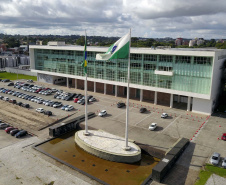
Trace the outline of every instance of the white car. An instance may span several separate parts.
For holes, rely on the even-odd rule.
[[[4,97],[3,100],[8,101],[9,101],[9,98],[8,97]]]
[[[166,113],[162,113],[161,116],[161,118],[167,118],[168,116],[168,114]]]
[[[153,123],[149,126],[149,130],[150,130],[152,131],[156,129],[157,125],[157,123]]]
[[[218,165],[218,164],[220,160],[220,154],[215,152],[214,152],[210,159],[210,163],[214,165]]]
[[[222,161],[222,167],[225,168],[226,168],[226,159],[225,157]]]
[[[44,112],[44,109],[42,108],[37,108],[36,111],[42,113]]]
[[[71,105],[70,105],[64,109],[66,110],[64,111],[69,111],[74,109],[75,108]]]
[[[99,112],[98,116],[102,117],[106,115],[107,115],[107,111],[105,110],[101,110],[103,111]]]

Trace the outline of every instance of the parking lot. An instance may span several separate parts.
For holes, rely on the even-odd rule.
[[[211,116],[196,114],[178,109],[171,109],[167,107],[155,105],[145,102],[141,102],[134,100],[130,100],[129,110],[129,139],[134,140],[137,142],[153,146],[154,147],[166,151],[176,142],[178,138],[184,137],[190,139],[191,143],[190,144],[176,164],[172,171],[164,181],[169,184],[173,184],[176,182],[182,182],[178,184],[192,184],[197,179],[199,171],[204,164],[209,161],[209,158],[214,151],[220,153],[222,157],[226,157],[226,142],[221,140],[220,140],[222,133],[226,133],[226,122],[222,115]],[[121,97],[117,97],[90,92],[88,94],[93,95],[98,101],[88,104],[88,112],[94,112],[98,115],[101,110],[106,110],[108,114],[104,117],[96,117],[89,120],[88,125],[97,129],[101,129],[116,135],[124,137],[125,133],[126,107],[121,108],[117,108],[116,104],[120,101],[125,103],[126,99]],[[64,104],[74,105],[75,109],[71,111],[64,111],[58,108],[49,107],[15,97],[16,96],[7,95],[9,98],[13,98],[19,101],[27,101],[31,106],[29,110],[0,100],[1,108],[0,116],[2,116],[2,112],[6,112],[9,106],[13,108],[16,113],[17,110],[24,111],[31,116],[37,115],[38,118],[46,120],[53,119],[41,127],[39,122],[33,121],[34,126],[38,124],[37,128],[27,126],[30,132],[34,129],[36,129],[36,135],[39,135],[38,129],[50,123],[67,116],[74,114],[72,117],[76,117],[84,113],[84,106],[71,101],[59,100]],[[64,87],[36,82],[34,84],[42,85],[46,87],[60,89],[67,92],[84,94],[84,91],[76,89],[71,89]],[[35,109],[39,107],[52,111],[54,115],[49,117],[35,111]],[[44,99],[55,100],[52,95],[37,95]],[[148,130],[148,128],[151,123],[157,123],[157,128],[153,131]],[[21,91],[12,87],[8,87],[6,83],[0,82],[0,87]],[[7,141],[3,147],[19,141],[14,138]],[[166,119],[162,119],[160,115],[164,112],[168,113],[169,117]],[[142,114],[139,111],[141,107],[145,107],[148,111]],[[48,139],[48,128],[39,133],[45,133]],[[13,110],[11,113],[6,115],[9,117],[13,117]],[[26,115],[22,113],[19,115],[23,117]],[[0,93],[0,95],[6,96],[4,93]],[[18,118],[18,122],[23,121]],[[29,125],[29,120],[25,122]],[[36,94],[25,92],[28,94]],[[1,144],[1,149],[3,144]]]

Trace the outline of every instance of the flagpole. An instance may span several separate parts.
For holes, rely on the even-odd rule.
[[[129,99],[130,91],[129,87],[130,79],[130,55],[131,39],[131,27],[130,29],[130,34],[129,49],[128,65],[128,70],[127,85],[127,96],[126,111],[126,122],[125,137],[125,146],[124,150],[128,151],[132,148],[128,145],[128,130],[129,114]]]
[[[87,71],[85,74],[85,130],[84,135],[88,135],[87,136],[89,135],[88,129],[88,125],[87,120],[88,120],[87,113]],[[86,29],[85,32],[85,47],[87,43],[86,42]]]

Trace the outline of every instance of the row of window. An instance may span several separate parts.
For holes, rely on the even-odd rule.
[[[174,59],[174,57],[171,55],[158,55],[144,54],[131,54],[130,57],[131,61],[135,61],[134,60],[138,61],[142,61],[142,55],[143,55],[143,61],[164,62],[166,62],[173,63]],[[67,56],[82,57],[83,57],[84,52],[82,51],[76,51],[58,50],[42,50],[38,49],[37,52],[39,54],[48,54],[65,55],[60,59],[65,58],[67,58]],[[211,57],[198,57],[194,56],[194,64],[200,64],[211,65]],[[192,57],[190,56],[175,56],[175,64],[176,63],[188,63],[188,64],[192,63]],[[95,57],[97,53],[93,52],[87,52],[87,57]],[[94,61],[99,65],[103,65],[104,62],[103,61]],[[95,62],[91,60],[90,60],[88,61],[91,62]],[[115,64],[113,63],[112,63],[113,65]],[[40,57],[42,56],[37,56]]]

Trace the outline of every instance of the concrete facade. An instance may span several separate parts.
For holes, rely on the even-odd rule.
[[[166,106],[173,107],[173,102],[175,101],[188,104],[187,106],[187,110],[211,115],[215,107],[219,92],[220,82],[222,74],[221,66],[226,58],[226,50],[208,49],[161,49],[152,50],[149,48],[131,48],[131,69],[130,98]],[[76,54],[78,51],[78,57],[82,57],[79,52],[83,51],[83,47],[75,46],[30,46],[31,68],[33,71],[51,76],[62,76],[77,79],[77,84],[75,83],[74,87],[80,89],[84,88],[84,85],[78,81],[84,81],[85,77],[81,74],[83,73],[79,67],[69,68],[69,64],[60,62],[59,63],[55,62],[55,52],[58,52],[69,61],[72,59],[66,54],[67,52]],[[127,88],[126,77],[124,77],[126,63],[128,62],[117,64],[117,62],[111,64],[116,68],[111,68],[104,63],[95,60],[94,55],[88,60],[92,61],[90,71],[88,69],[88,81],[94,85],[88,84],[88,89],[90,91],[122,97],[126,97]],[[39,63],[44,63],[39,68],[35,65],[36,61],[35,56],[37,55],[44,56],[46,50],[51,50],[45,55],[48,55],[54,59],[52,64],[57,63],[52,69],[49,61],[41,61],[39,58]],[[92,53],[105,52],[108,48],[89,47],[89,52]],[[198,106],[198,99],[201,99],[203,104]],[[151,65],[156,65],[157,62],[157,67],[153,69]],[[135,56],[140,56],[138,60]],[[137,70],[132,70],[134,66]],[[206,104],[211,107],[206,108]],[[174,100],[176,96],[178,100]],[[60,58],[60,60],[66,60],[61,58]],[[154,59],[151,57],[157,57]],[[140,68],[136,66],[142,66]]]

